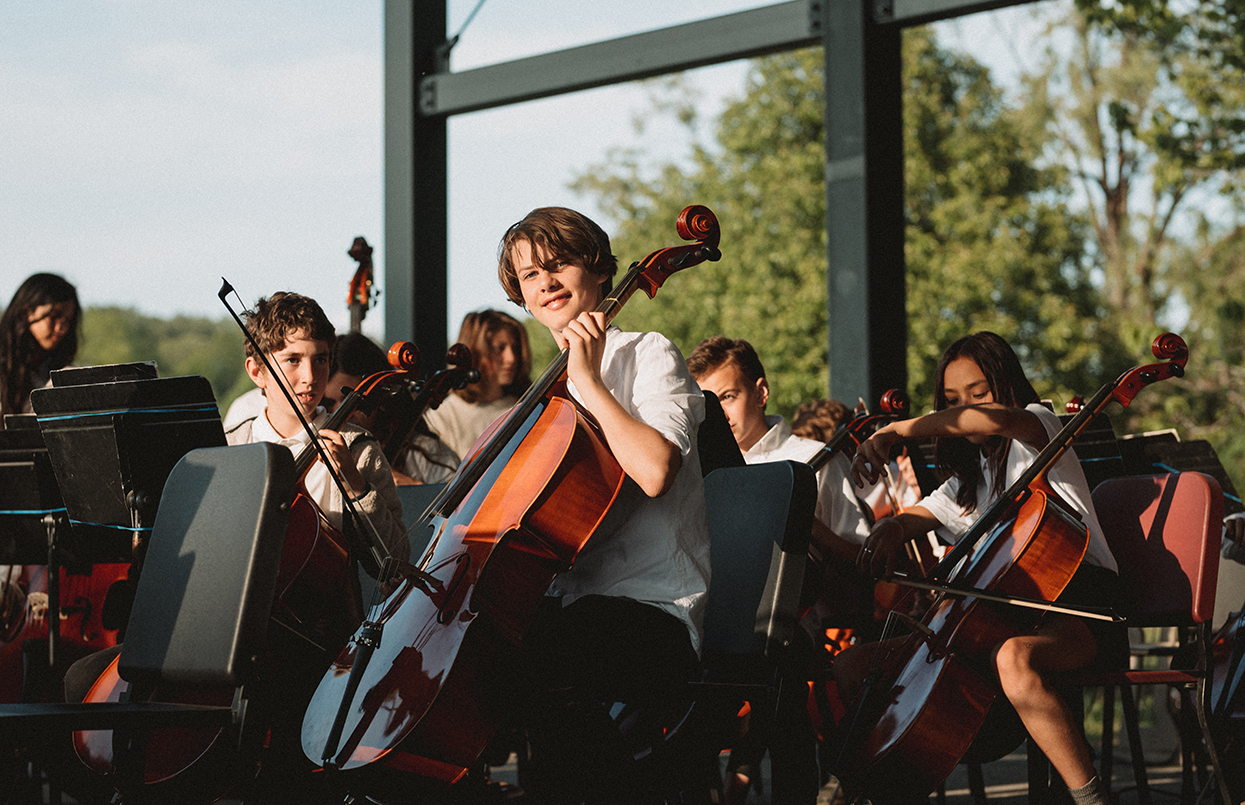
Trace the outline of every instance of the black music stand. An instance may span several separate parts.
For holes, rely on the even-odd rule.
[[[6,430],[0,431],[0,564],[44,564],[48,558],[50,520],[64,520],[64,506],[40,431],[33,415],[11,415],[5,417]]]
[[[1073,447],[1084,472],[1090,491],[1103,481],[1126,474],[1126,466],[1111,421],[1105,413],[1100,413],[1091,420],[1074,443]],[[1060,415],[1061,423],[1065,424],[1073,418],[1073,414]]]
[[[1219,483],[1224,497],[1224,515],[1245,511],[1238,493],[1212,445],[1204,440],[1181,441],[1174,429],[1121,437],[1120,443],[1121,453],[1129,474],[1144,475],[1156,473],[1194,471],[1210,475]]]
[[[74,386],[132,380],[157,379],[158,371],[155,362],[137,362],[133,363],[100,365],[80,367],[67,367],[51,373],[51,385],[55,387]]]
[[[54,588],[60,563],[129,562],[154,521],[157,507],[168,474],[181,457],[195,448],[226,445],[217,405],[208,380],[201,377],[153,378],[153,364],[126,364],[114,366],[77,368],[52,372],[52,387],[32,391],[31,400],[71,528],[53,536],[48,555],[49,622],[59,623],[59,590]],[[49,632],[49,663],[55,675],[55,635]]]

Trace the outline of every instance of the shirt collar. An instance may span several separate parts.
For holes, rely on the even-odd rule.
[[[749,449],[745,455],[766,454],[783,446],[792,434],[788,424],[781,415],[765,415],[765,422],[768,427],[767,432]]]
[[[256,417],[252,426],[252,433],[255,440],[281,444],[288,447],[303,446],[309,443],[308,434],[304,431],[300,431],[292,437],[282,437],[273,427],[267,417],[267,407]],[[315,419],[311,423],[314,430],[318,431],[327,421],[328,415],[323,407],[317,407]]]

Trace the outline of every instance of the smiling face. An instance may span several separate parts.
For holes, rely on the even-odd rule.
[[[544,250],[539,248],[534,253],[531,243],[525,239],[516,241],[512,248],[511,258],[525,306],[530,313],[562,342],[560,332],[581,313],[595,310],[602,300],[602,285],[609,277],[592,273],[579,264],[547,262]]]
[[[301,330],[288,337],[283,348],[270,354],[270,358],[275,368],[282,373],[298,404],[304,417],[311,419],[324,394],[329,376],[330,352],[327,341],[306,338]],[[285,396],[261,362],[251,356],[246,359],[247,372],[255,384],[266,391],[268,420],[280,435],[287,438],[301,431],[301,425]]]
[[[763,377],[751,382],[740,366],[733,360],[728,360],[696,381],[703,390],[711,392],[717,396],[741,451],[746,452],[760,440],[768,430],[764,417],[764,413],[769,394],[768,383]]]
[[[985,373],[975,361],[967,357],[959,357],[948,363],[944,372],[944,393],[948,408],[989,403],[994,402],[994,396]],[[988,440],[988,436],[972,436],[967,438],[975,444],[983,444]]]
[[[27,314],[27,322],[29,333],[41,349],[48,353],[55,349],[69,332],[73,324],[77,306],[71,300],[52,304],[44,304],[36,307]]]

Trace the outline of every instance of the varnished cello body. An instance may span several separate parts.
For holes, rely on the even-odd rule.
[[[426,577],[408,580],[384,600],[326,674],[303,721],[303,748],[308,757],[328,768],[351,771],[377,762],[446,783],[460,779],[481,754],[506,711],[512,658],[554,576],[569,567],[607,513],[626,479],[595,425],[564,390],[568,354],[564,352],[484,439],[422,520],[435,526],[438,534],[419,568]],[[653,295],[669,273],[717,256],[718,224],[706,207],[688,207],[679,218],[679,235],[697,244],[660,250],[634,266],[598,310],[611,318],[637,287]]]
[[[483,476],[458,511],[441,525],[443,538],[423,568],[437,582],[408,583],[384,603],[384,641],[403,642],[399,649],[372,658],[364,683],[369,689],[358,705],[379,714],[343,736],[337,759],[344,770],[372,763],[405,736],[399,767],[452,783],[475,761],[507,711],[503,699],[509,669],[507,662],[554,576],[571,565],[621,489],[624,475],[598,433],[571,401],[555,397],[525,425],[504,463],[499,461]],[[358,647],[356,642],[338,657],[316,694],[331,703],[343,692]],[[333,719],[312,717],[310,709],[303,730],[304,751],[311,755],[323,748]],[[518,496],[530,502],[515,507]]]
[[[874,724],[858,748],[861,774],[852,773],[853,761],[844,763],[846,780],[881,800],[919,797],[933,790],[946,778],[969,749],[999,693],[987,663],[990,648],[1036,625],[1036,613],[1026,619],[981,599],[946,596],[933,605],[922,622],[931,631],[919,630],[881,662],[879,685],[887,686],[887,692],[872,698],[857,716],[860,723]],[[1014,516],[991,533],[969,567],[954,580],[972,588],[988,589],[995,593],[1049,601],[1057,599],[1081,562],[1089,542],[1086,527],[1047,492],[1040,490],[1026,498]]]
[[[1172,376],[1182,376],[1189,355],[1183,340],[1169,332],[1154,340],[1154,354],[1171,362],[1135,368],[1106,386],[1047,444],[1033,461],[976,522],[932,574],[935,585],[915,584],[944,593],[909,636],[878,645],[876,664],[844,719],[845,734],[836,772],[851,791],[877,801],[920,798],[937,787],[968,750],[999,691],[991,669],[990,650],[1011,637],[1027,633],[1036,625],[1035,613],[1062,609],[1053,603],[1076,572],[1088,545],[1088,531],[1075,515],[1067,511],[1045,484],[1045,474],[1112,399],[1126,406],[1141,387]]]
[[[59,567],[60,617],[58,637],[59,664],[67,664],[84,654],[108,648],[117,642],[117,625],[104,622],[105,602],[113,585],[125,585],[130,563],[102,563],[93,565],[84,574]],[[47,567],[43,565],[20,566],[20,572],[9,583],[20,584],[26,591],[27,599],[23,609],[14,619],[12,631],[7,640],[0,640],[0,702],[20,702],[24,685],[23,643],[30,640],[47,641],[49,634],[46,603],[47,589]],[[58,700],[59,690],[46,690],[49,700]],[[36,606],[35,599],[43,595],[43,607]],[[45,693],[27,688],[27,695]],[[39,652],[46,658],[46,647]]]

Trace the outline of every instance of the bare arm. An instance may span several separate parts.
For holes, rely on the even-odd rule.
[[[845,564],[850,565],[855,563],[862,547],[846,540],[836,533],[819,519],[814,518],[811,537],[813,544],[823,556],[832,557]]]
[[[895,443],[907,439],[949,436],[972,437],[1002,436],[1020,441],[1036,450],[1043,449],[1049,440],[1045,427],[1037,415],[1022,408],[1013,408],[993,403],[952,407],[917,418],[893,422],[878,430],[858,448],[851,469],[853,481],[859,486],[875,482],[885,470],[891,448]]]

